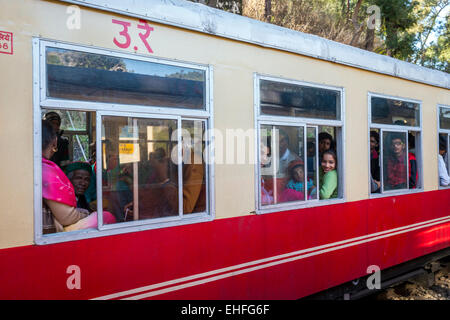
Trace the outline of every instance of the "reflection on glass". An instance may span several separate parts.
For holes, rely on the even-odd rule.
[[[304,163],[305,156],[304,137],[304,127],[280,126],[263,126],[261,128],[260,155],[261,177],[261,204],[264,205],[295,201],[305,201],[305,187],[306,175]]]
[[[179,215],[178,182],[178,166],[171,158],[172,150],[177,150],[177,140],[172,141],[172,134],[177,128],[177,120],[141,119],[125,117],[104,116],[102,126],[102,148],[103,152],[102,183],[103,206],[115,216],[118,222],[175,216]]]
[[[441,129],[445,129],[450,130],[450,108],[440,107],[440,115],[439,113],[440,127]]]
[[[260,80],[261,108],[261,114],[295,117],[317,118],[339,120],[341,116],[340,113],[340,92],[332,90],[291,84],[264,80]]]
[[[206,211],[206,171],[205,162],[203,158],[205,147],[205,143],[204,139],[205,129],[204,121],[198,120],[182,120],[182,127],[183,130],[182,135],[183,146],[182,150],[183,162],[182,170],[183,174],[183,213],[187,214]]]
[[[317,181],[317,173],[318,175],[317,165],[316,132],[316,128],[312,127],[308,127],[307,130],[307,191],[308,199],[317,199],[317,187],[316,189]]]
[[[383,178],[384,184],[383,188],[385,191],[401,189],[407,189],[407,156],[406,133],[402,132],[393,132],[383,131]]]
[[[439,136],[439,142],[438,140],[439,148],[439,154],[442,159],[443,160],[439,159],[439,161],[443,161],[443,166],[446,168],[443,170],[450,174],[448,150],[450,149],[448,148],[450,140],[450,135],[444,133],[440,133]],[[445,177],[446,176],[440,173],[442,172],[439,172],[439,176],[441,177],[441,176]],[[445,178],[444,177],[445,183],[445,187],[447,184]],[[438,170],[442,170],[440,166]],[[441,166],[441,163],[438,164]]]
[[[73,161],[87,161],[89,158],[89,136],[87,135],[73,135],[72,138],[72,147],[73,145],[72,153],[72,157]]]
[[[47,83],[47,95],[50,97],[75,100],[92,101],[126,104],[196,109],[205,109],[205,72],[201,70],[117,57],[56,48],[46,48]]]
[[[61,110],[41,109],[41,117],[51,122],[58,136],[58,143],[57,150],[52,159],[58,166],[63,167],[72,161],[89,161],[89,139],[87,129],[90,117],[93,113],[89,112],[85,112],[65,110]],[[93,139],[91,136],[91,143]]]
[[[267,205],[274,204],[274,192],[273,188],[274,184],[274,161],[272,161],[272,126],[262,125],[260,132],[261,137],[260,146],[260,153],[259,157],[261,180],[261,196],[260,194],[262,206]]]
[[[420,105],[416,103],[377,97],[372,97],[371,101],[372,123],[404,126],[420,126]]]

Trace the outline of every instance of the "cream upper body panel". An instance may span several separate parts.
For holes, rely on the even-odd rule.
[[[213,107],[214,127],[225,135],[227,129],[241,129],[245,131],[255,127],[254,100],[254,73],[269,76],[343,88],[345,93],[344,108],[344,147],[345,191],[346,201],[356,201],[369,198],[368,181],[368,92],[422,101],[423,168],[424,191],[438,189],[437,151],[437,104],[450,105],[450,90],[410,81],[300,55],[155,23],[148,21],[154,29],[148,38],[153,54],[148,53],[139,38],[138,19],[88,8],[80,7],[80,29],[69,29],[67,24],[71,14],[67,12],[68,4],[52,1],[24,0],[16,1],[0,0],[0,7],[8,9],[0,11],[0,30],[13,33],[14,52],[10,55],[0,54],[0,64],[2,72],[0,79],[0,125],[3,133],[0,138],[3,151],[0,173],[0,208],[2,215],[0,226],[0,248],[32,244],[34,214],[33,203],[33,54],[32,45],[33,37],[85,46],[90,46],[135,54],[134,45],[139,46],[136,54],[213,66]],[[216,219],[251,214],[255,209],[255,163],[229,164],[215,164],[215,207]],[[129,29],[131,44],[128,49],[120,49],[114,44],[113,39],[123,40],[119,34],[122,30],[121,26],[113,23],[112,18],[131,23]],[[254,139],[249,139],[248,156],[254,160]]]

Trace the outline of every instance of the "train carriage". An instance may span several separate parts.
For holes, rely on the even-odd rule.
[[[1,121],[3,154],[0,175],[2,220],[0,224],[0,299],[298,299],[363,278],[380,269],[382,274],[399,266],[410,272],[417,261],[430,262],[450,254],[450,190],[440,178],[438,166],[443,164],[448,175],[450,142],[450,75],[319,38],[181,0],[98,1],[0,0]],[[48,166],[66,175],[51,180],[77,194],[69,199],[80,201],[79,187],[88,205],[81,223],[63,223],[55,213],[59,208],[57,198],[47,198]],[[48,156],[43,151],[46,126],[56,119],[61,141]],[[83,187],[75,181],[75,172],[88,163],[89,176]],[[372,135],[377,137],[377,156],[373,163]],[[333,178],[323,163],[331,158]],[[333,153],[321,148],[326,139]],[[326,191],[327,180],[335,186]]]

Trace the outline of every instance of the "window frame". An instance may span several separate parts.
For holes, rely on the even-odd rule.
[[[55,41],[34,37],[32,43],[33,75],[33,127],[34,205],[34,242],[40,245],[100,237],[133,232],[210,221],[215,220],[214,161],[214,153],[211,128],[214,128],[213,97],[213,65],[202,65],[197,63],[183,62],[156,57],[151,57],[96,47]],[[202,121],[205,125],[205,153],[206,211],[180,216],[149,219],[118,223],[110,225],[102,225],[102,214],[98,215],[99,224],[96,228],[76,231],[77,232],[62,232],[44,235],[42,231],[42,152],[41,113],[43,109],[69,110],[87,112],[95,112],[96,130],[95,138],[96,144],[96,163],[102,163],[101,136],[102,116],[109,116],[163,119],[177,119],[177,127],[181,125],[183,120],[195,120]],[[155,63],[186,67],[205,71],[205,109],[202,110],[140,105],[109,103],[94,101],[81,101],[46,97],[47,88],[46,53],[47,47],[85,52]],[[97,212],[102,212],[102,189],[101,172],[102,166],[97,166]],[[178,143],[178,152],[181,153],[181,143]],[[181,139],[181,131],[178,131],[178,139]],[[181,192],[178,199],[183,198]],[[178,176],[179,182],[183,176]],[[182,190],[182,185],[178,187]]]
[[[450,158],[449,154],[450,150],[450,129],[444,129],[440,127],[440,114],[441,108],[445,108],[450,110],[450,105],[441,104],[437,104],[437,129],[438,127],[437,138],[437,154],[439,154],[439,138],[440,134],[446,134],[447,136],[447,168],[450,168]],[[438,189],[450,189],[450,185],[446,186],[441,186],[440,184],[439,171],[438,173]],[[450,176],[450,171],[449,174]]]
[[[314,207],[342,203],[346,202],[345,173],[345,167],[343,164],[345,160],[345,88],[290,79],[257,73],[254,73],[254,127],[256,131],[254,143],[255,161],[254,173],[255,179],[255,214],[262,214]],[[331,126],[337,128],[336,133],[336,140],[340,141],[337,152],[338,154],[338,198],[321,200],[317,191],[317,199],[306,200],[302,201],[288,202],[262,206],[261,201],[261,186],[260,153],[261,125],[290,126],[304,127],[307,134],[307,127],[312,127],[316,128],[316,148],[318,148],[318,142],[319,126]],[[326,120],[314,118],[291,117],[274,115],[263,115],[260,111],[260,80],[266,80],[270,81],[336,91],[340,92],[340,120]],[[316,159],[319,168],[319,158]],[[306,134],[304,139],[307,139]],[[305,145],[305,152],[307,150]]]
[[[368,155],[368,189],[369,199],[416,193],[424,191],[423,160],[423,104],[421,100],[383,94],[372,92],[368,92],[367,98],[368,108],[368,133],[367,137]],[[419,148],[416,140],[415,150],[416,148],[415,156],[419,173],[418,177],[420,182],[420,188],[409,189],[409,166],[408,153],[407,156],[407,189],[384,191],[383,162],[382,156],[383,140],[382,133],[383,131],[394,132],[406,132],[406,143],[409,152],[408,137],[408,132],[413,131],[419,134]],[[372,122],[372,97],[404,101],[418,104],[419,108],[420,126],[412,126],[390,125],[375,123]],[[379,145],[380,147],[380,153],[379,157],[380,161],[380,179],[382,184],[380,193],[371,193],[371,170],[370,137],[371,129],[379,129],[380,139]]]

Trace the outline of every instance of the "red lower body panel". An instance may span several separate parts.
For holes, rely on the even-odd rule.
[[[283,212],[215,220],[215,221],[49,245],[20,247],[0,250],[0,299],[90,299],[99,297],[113,299],[131,298],[136,299],[297,299],[366,275],[368,266],[376,265],[383,269],[445,248],[450,246],[450,190],[435,191],[375,199]],[[66,283],[71,274],[66,273],[69,265],[80,266],[81,289],[69,289]]]

